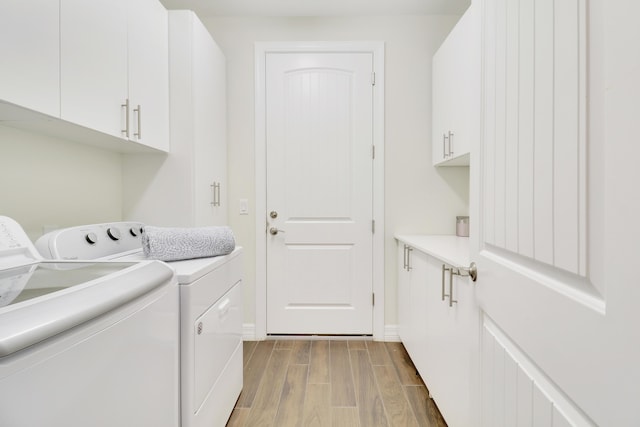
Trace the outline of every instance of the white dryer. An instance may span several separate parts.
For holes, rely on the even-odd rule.
[[[177,392],[179,377],[178,287],[174,272],[163,263],[155,261],[133,262],[93,261],[44,261],[20,226],[10,218],[0,216],[0,425],[10,427],[162,426],[175,427],[179,421],[179,396]]]
[[[242,248],[236,248],[230,255],[173,262],[167,263],[176,271],[180,293],[180,379],[181,427],[224,427],[242,390],[243,378],[242,324],[243,320],[242,301]],[[57,259],[95,258],[117,260],[145,260],[141,244],[141,234],[145,224],[134,222],[118,222],[71,227],[51,232],[37,240],[36,245],[43,257]]]

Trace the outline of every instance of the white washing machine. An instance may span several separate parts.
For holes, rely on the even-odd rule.
[[[133,262],[93,261],[44,261],[19,225],[10,218],[0,216],[0,426],[9,427],[163,426],[174,427],[179,424],[179,331],[178,326],[179,298],[177,281],[174,272],[163,263],[155,261]]]
[[[182,427],[224,427],[242,390],[243,378],[242,324],[242,248],[236,248],[230,255],[173,262],[167,263],[175,270],[179,283],[180,297],[181,423]],[[36,246],[44,257],[58,259],[95,258],[117,260],[144,260],[140,235],[145,225],[135,222],[120,222],[73,227],[51,232],[37,240]]]

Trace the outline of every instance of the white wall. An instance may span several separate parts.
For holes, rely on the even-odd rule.
[[[468,214],[468,168],[435,169],[431,164],[431,57],[459,17],[452,16],[387,16],[382,17],[316,17],[310,18],[272,17],[211,17],[203,21],[226,55],[228,83],[228,143],[229,221],[241,246],[245,247],[245,323],[255,323],[255,232],[254,113],[254,43],[258,41],[337,41],[368,40],[385,42],[386,75],[385,112],[385,196],[386,200],[385,325],[397,324],[396,305],[396,246],[393,233],[455,234],[455,216]],[[250,216],[238,215],[238,201],[241,197],[250,200]]]
[[[121,155],[86,145],[66,141],[0,125],[0,215],[12,217],[26,230],[32,240],[42,235],[44,226],[71,226],[83,224],[120,220],[122,208],[122,167]]]

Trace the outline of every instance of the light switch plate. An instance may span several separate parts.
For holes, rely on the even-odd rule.
[[[239,202],[239,211],[240,215],[248,215],[249,213],[248,200],[246,199],[240,199]]]

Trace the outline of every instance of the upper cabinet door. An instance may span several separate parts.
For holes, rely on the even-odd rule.
[[[128,3],[128,52],[130,116],[130,130],[129,138],[137,142],[165,151],[169,151],[169,115],[168,44],[168,12],[157,0],[135,0]]]
[[[125,106],[127,97],[127,2],[120,0],[61,0],[60,20],[61,24],[60,38],[61,44],[61,118],[114,136],[126,137],[122,130],[126,128]]]
[[[472,3],[433,57],[432,72],[432,91],[433,95],[432,120],[433,165],[448,166],[469,165],[470,142],[474,138],[480,138],[480,23],[479,6]]]
[[[8,102],[55,117],[60,116],[59,65],[59,5],[58,1],[42,0],[3,0],[0,16],[0,100]],[[0,116],[0,119],[11,119],[11,117]]]
[[[196,224],[205,225],[210,224],[219,225],[227,223],[227,178],[226,103],[226,60],[222,51],[201,22],[194,17],[193,22],[192,67],[193,115],[196,179],[198,183],[195,193],[197,207],[195,211]],[[208,203],[212,196],[215,203]]]

